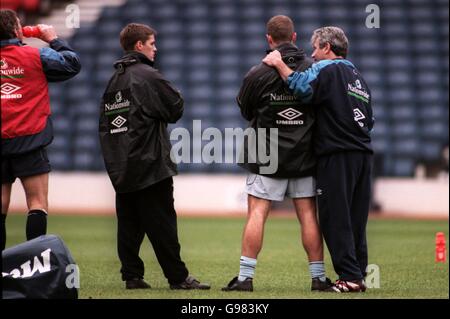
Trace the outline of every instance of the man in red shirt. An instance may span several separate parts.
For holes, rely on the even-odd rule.
[[[39,25],[40,34],[39,38],[51,46],[40,49],[30,47],[22,43],[23,37],[21,24],[15,12],[11,10],[0,10],[0,45],[1,59],[0,63],[1,83],[1,106],[2,174],[2,204],[0,244],[2,251],[5,247],[6,239],[5,221],[9,205],[12,185],[16,178],[20,179],[24,188],[28,209],[26,232],[27,241],[46,233],[48,202],[48,174],[51,169],[45,148],[53,140],[53,131],[50,116],[50,101],[48,91],[48,82],[55,82],[67,80],[78,74],[81,68],[78,56],[73,51],[66,42],[58,38],[53,26]]]

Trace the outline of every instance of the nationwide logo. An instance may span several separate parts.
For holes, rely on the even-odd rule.
[[[18,99],[22,98],[22,94],[11,94],[22,88],[20,87],[9,83],[5,83],[1,85],[0,89],[1,95],[1,99]]]
[[[356,108],[352,111],[354,111],[354,120],[358,123],[360,127],[362,127],[365,125],[361,122],[360,121],[366,118],[360,109]]]
[[[121,91],[119,91],[115,94],[114,99],[114,103],[108,104],[110,103],[105,103],[104,108],[105,106],[105,114],[108,115],[124,112],[128,110],[131,103],[128,99],[124,99],[123,95]]]
[[[288,125],[300,125],[304,124],[304,120],[294,120],[300,117],[300,116],[304,114],[297,110],[292,108],[288,108],[276,114],[287,120],[277,120],[276,122],[277,124]]]
[[[356,80],[354,84],[348,83],[348,95],[352,96],[363,101],[367,103],[369,102],[370,96],[364,89],[361,84],[360,80]]]
[[[4,58],[0,60],[0,70],[1,78],[23,78],[24,76],[25,70],[21,67],[14,67],[10,68],[9,64],[7,63],[6,58]]]
[[[279,94],[271,93],[270,96],[270,101],[274,101],[278,102],[283,101],[295,101],[297,100],[296,96],[289,94],[290,95],[284,94]]]
[[[4,58],[0,60],[0,69],[3,70],[7,69],[8,67],[8,65],[5,58]]]
[[[116,95],[115,97],[116,101],[116,103],[120,103],[122,100],[122,94],[120,90]]]

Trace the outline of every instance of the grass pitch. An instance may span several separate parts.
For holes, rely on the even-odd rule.
[[[443,231],[448,241],[448,221],[388,220],[373,219],[369,221],[368,229],[369,263],[378,265],[380,270],[380,288],[369,289],[365,294],[349,294],[341,295],[317,293],[310,292],[310,279],[306,255],[300,243],[299,226],[295,218],[285,218],[269,217],[266,226],[263,250],[259,256],[254,282],[255,291],[251,293],[236,292],[226,293],[220,291],[239,271],[240,244],[243,227],[245,222],[245,218],[194,218],[182,217],[178,219],[178,225],[182,256],[191,274],[212,285],[210,291],[170,291],[147,237],[141,248],[141,256],[146,266],[145,280],[151,284],[152,290],[126,291],[119,272],[120,267],[116,251],[116,219],[112,216],[68,216],[54,215],[49,217],[47,233],[59,235],[67,245],[80,268],[80,283],[79,298],[189,299],[194,298],[216,299],[229,298],[237,299],[242,298],[293,299],[332,298],[449,298],[449,271],[448,262],[436,264],[434,260],[435,238],[436,232]],[[25,238],[25,215],[10,214],[7,219],[7,247],[23,242]],[[336,279],[327,250],[325,259],[327,274],[332,280]]]

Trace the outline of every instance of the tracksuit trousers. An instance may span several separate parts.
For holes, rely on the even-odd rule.
[[[177,234],[177,216],[174,208],[173,187],[173,181],[171,177],[136,192],[116,193],[116,209],[118,221],[117,240],[118,253],[121,264],[122,281],[129,280],[135,278],[144,278],[144,264],[138,252],[146,234],[152,245],[158,261],[169,284],[178,284],[184,281],[188,275],[188,270],[180,256],[180,246]]]
[[[367,152],[350,151],[341,152],[319,157],[317,168],[317,196],[320,227],[332,259],[333,266],[340,280],[359,280],[365,278],[368,261],[366,231],[371,193],[372,154]]]

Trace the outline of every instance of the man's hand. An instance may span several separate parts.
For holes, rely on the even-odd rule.
[[[274,50],[265,57],[262,61],[269,66],[275,66],[275,68],[278,64],[283,62],[282,59],[280,52],[278,50]]]
[[[290,74],[294,73],[293,72],[283,61],[280,53],[278,50],[274,50],[265,57],[262,61],[269,66],[274,66],[284,81],[286,81]]]
[[[42,24],[39,24],[38,27],[41,33],[40,37],[39,37],[41,40],[46,42],[49,43],[58,37],[57,36],[55,29],[51,26]]]

